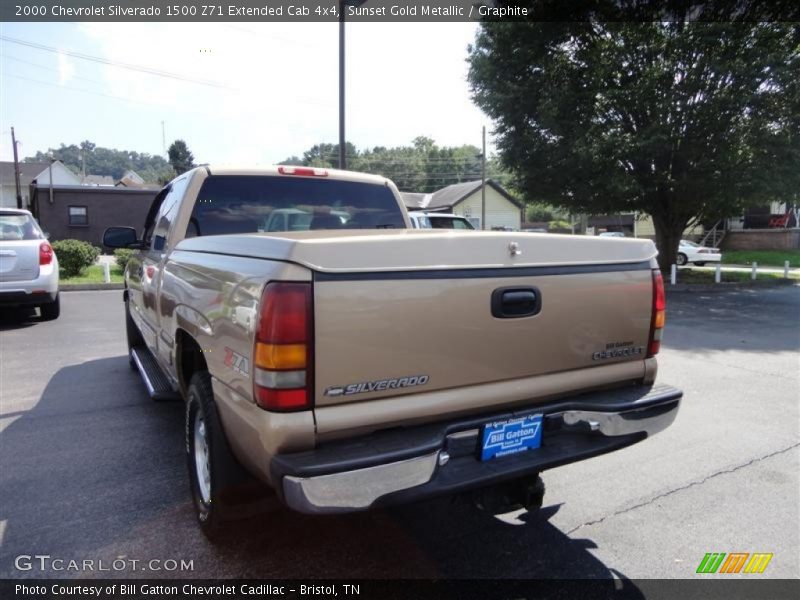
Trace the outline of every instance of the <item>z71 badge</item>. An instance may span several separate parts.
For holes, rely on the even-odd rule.
[[[228,347],[224,347],[225,355],[224,362],[225,366],[240,374],[245,375],[249,375],[249,362],[247,358]]]
[[[333,386],[326,389],[323,395],[334,397],[338,396],[380,391],[418,386],[427,384],[430,376],[424,375],[412,376],[356,383],[343,386]]]

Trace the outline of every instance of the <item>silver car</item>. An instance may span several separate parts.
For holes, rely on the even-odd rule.
[[[39,306],[42,319],[49,320],[56,319],[60,313],[58,261],[52,247],[29,211],[20,209],[0,208],[0,307],[19,306]]]

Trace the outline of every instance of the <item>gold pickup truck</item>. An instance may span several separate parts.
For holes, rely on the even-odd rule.
[[[191,487],[200,525],[209,537],[223,529],[249,479],[266,484],[288,507],[308,514],[346,512],[468,491],[479,506],[494,510],[542,505],[541,471],[629,446],[668,426],[676,416],[682,391],[654,383],[665,308],[663,283],[651,241],[507,232],[412,230],[396,187],[383,177],[305,167],[242,169],[199,167],[176,178],[156,196],[140,236],[132,227],[111,227],[103,237],[106,247],[136,249],[126,268],[124,300],[130,358],[154,399],[183,398],[186,408],[186,447]]]

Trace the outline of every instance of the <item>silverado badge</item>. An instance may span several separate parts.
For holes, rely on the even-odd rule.
[[[329,387],[325,390],[324,395],[334,397],[338,396],[381,391],[418,386],[427,384],[429,380],[429,376],[425,375],[417,375],[398,378],[387,379],[355,383],[343,386],[333,386]]]

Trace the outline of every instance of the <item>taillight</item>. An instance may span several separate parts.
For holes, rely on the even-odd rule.
[[[39,247],[39,266],[47,265],[51,264],[53,259],[53,251],[51,245],[47,242],[42,242]]]
[[[297,411],[312,408],[312,373],[311,369],[312,353],[312,290],[311,283],[273,282],[266,285],[262,295],[254,353],[254,398],[259,407],[272,411]]]
[[[651,357],[655,355],[659,352],[663,329],[665,322],[666,312],[665,314],[666,303],[663,279],[660,270],[656,269],[652,271],[653,285],[652,312],[649,343],[647,357]]]
[[[326,169],[305,167],[281,166],[277,168],[279,173],[285,175],[309,176],[324,177],[328,177],[328,172]]]

